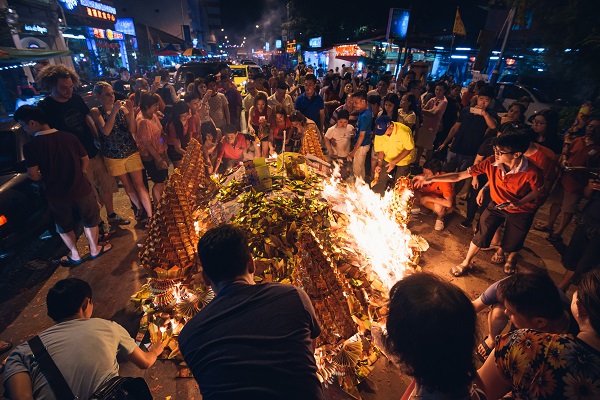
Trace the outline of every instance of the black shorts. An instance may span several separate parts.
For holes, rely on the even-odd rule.
[[[142,161],[147,174],[154,183],[163,183],[167,180],[168,176],[168,169],[160,170],[156,167],[155,161],[151,160],[152,161]]]
[[[182,160],[183,156],[181,153],[177,152],[174,146],[172,145],[168,145],[167,154],[169,159],[173,162],[179,161]]]
[[[81,217],[85,228],[92,228],[99,225],[101,221],[100,214],[100,208],[94,193],[91,192],[87,195],[78,199],[67,199],[55,202],[49,202],[49,208],[55,222],[57,233],[65,233],[74,231],[77,222]]]
[[[485,248],[489,247],[494,234],[504,221],[506,221],[504,233],[501,245],[502,250],[506,252],[516,252],[522,249],[523,245],[534,219],[535,213],[533,212],[510,213],[504,210],[495,209],[496,203],[491,201],[480,217],[476,232],[472,240],[475,245],[481,248]]]

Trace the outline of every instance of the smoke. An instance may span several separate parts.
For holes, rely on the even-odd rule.
[[[287,22],[287,13],[285,3],[275,0],[267,0],[261,18],[252,25],[246,28],[251,31],[246,33],[246,44],[245,46],[248,51],[252,48],[256,50],[264,49],[266,41],[270,43],[270,49],[274,49],[275,40],[281,39],[282,33],[282,23]]]

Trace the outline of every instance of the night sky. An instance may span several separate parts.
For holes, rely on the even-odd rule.
[[[485,22],[482,6],[487,4],[487,0],[432,0],[426,1],[404,0],[383,0],[372,2],[354,0],[338,2],[318,0],[293,0],[298,7],[313,10],[317,14],[327,16],[328,21],[338,22],[342,17],[352,24],[370,24],[374,26],[385,28],[387,23],[389,8],[393,7],[402,8],[410,8],[412,3],[411,25],[415,24],[417,29],[431,31],[435,30],[452,29],[456,6],[460,6],[461,13],[468,32],[477,33]],[[271,23],[275,30],[280,25],[285,16],[285,10],[286,0],[256,0],[250,1],[228,0],[221,0],[222,27],[234,38],[246,36],[251,36],[256,24]]]

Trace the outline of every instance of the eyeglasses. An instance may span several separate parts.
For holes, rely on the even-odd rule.
[[[499,149],[498,148],[494,146],[493,149],[494,153],[498,155],[513,154],[515,153],[513,152],[504,152]]]

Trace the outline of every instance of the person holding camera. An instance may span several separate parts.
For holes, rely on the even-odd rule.
[[[149,218],[152,214],[152,206],[147,188],[144,184],[142,172],[144,168],[134,137],[137,128],[135,120],[133,104],[131,100],[121,101],[115,101],[115,93],[109,83],[100,81],[96,84],[93,90],[94,95],[101,101],[101,105],[91,109],[90,114],[98,131],[101,145],[100,151],[104,159],[105,164],[109,173],[121,181],[128,196],[136,208],[136,217],[140,218],[144,211]]]

